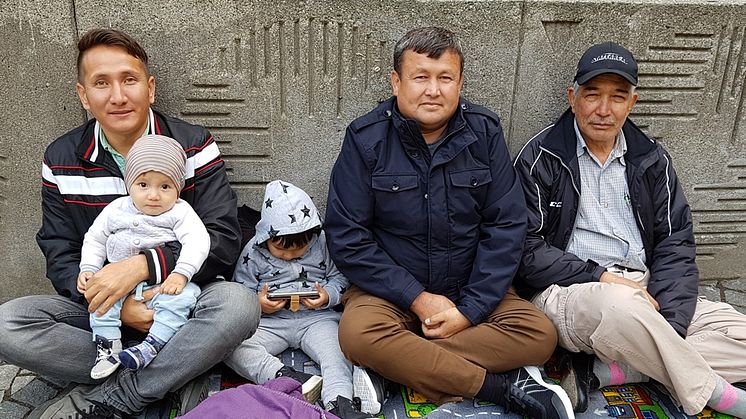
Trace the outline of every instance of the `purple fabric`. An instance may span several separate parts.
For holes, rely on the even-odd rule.
[[[268,381],[263,385],[244,384],[238,387],[221,391],[209,397],[181,418],[187,419],[218,418],[233,419],[272,419],[276,418],[311,419],[319,418],[338,419],[337,417],[325,411],[318,406],[309,404],[303,399],[301,391],[301,384],[294,380],[286,377],[281,377]]]

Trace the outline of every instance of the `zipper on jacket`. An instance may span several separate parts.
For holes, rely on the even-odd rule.
[[[576,185],[574,177],[572,172],[570,169],[560,157],[551,152],[545,148],[540,146],[540,149],[546,152],[550,155],[556,158],[560,163],[568,172],[570,174],[571,182],[576,193],[580,196],[580,192],[577,186]]]

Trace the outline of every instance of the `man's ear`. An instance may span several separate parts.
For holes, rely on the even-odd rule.
[[[401,80],[398,74],[395,70],[392,70],[392,71],[390,75],[390,81],[392,89],[393,95],[397,96]]]
[[[567,88],[567,95],[568,103],[573,112],[574,114],[575,112],[574,106],[575,102],[575,95],[576,93],[572,87]]]
[[[152,106],[155,100],[155,96],[156,84],[154,76],[150,75],[148,81],[149,102]]]
[[[77,84],[76,82],[76,91],[79,97],[79,99],[82,105],[86,110],[90,110],[90,106],[87,97],[86,91],[84,86],[78,82]]]
[[[636,103],[639,98],[639,94],[635,91],[633,94],[632,99],[630,104],[628,114],[632,110]]]

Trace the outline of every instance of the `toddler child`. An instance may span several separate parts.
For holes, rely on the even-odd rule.
[[[168,341],[187,320],[188,315],[195,305],[201,288],[189,281],[206,260],[210,246],[210,238],[205,226],[189,204],[178,198],[186,177],[186,155],[180,144],[172,138],[158,135],[147,135],[137,140],[126,156],[124,182],[129,195],[116,199],[104,208],[85,235],[81,253],[80,272],[77,283],[78,292],[85,293],[88,280],[108,261],[117,262],[153,249],[168,242],[178,241],[182,247],[174,269],[160,285],[159,293],[146,304],[154,311],[153,325],[143,343],[122,351],[120,313],[124,298],[114,304],[109,310],[100,316],[94,313],[90,314],[90,324],[97,347],[97,357],[91,371],[91,378],[98,379],[106,377],[114,372],[121,363],[128,369],[139,370],[147,366]],[[142,290],[149,288],[143,281],[135,289],[136,299],[142,300]]]
[[[257,332],[240,345],[224,362],[239,374],[259,384],[280,376],[290,377],[303,384],[302,390],[305,398],[312,403],[321,395],[325,408],[342,418],[361,418],[376,417],[363,414],[353,402],[352,366],[344,357],[340,349],[337,332],[340,313],[332,310],[340,301],[348,282],[335,266],[329,255],[317,208],[304,191],[287,182],[276,180],[267,185],[262,206],[261,218],[256,227],[256,233],[242,251],[234,276],[235,281],[243,284],[258,293],[262,314]],[[319,364],[323,378],[323,390],[321,377],[298,371],[284,365],[276,356],[289,347],[300,349]],[[273,294],[282,293],[291,294],[316,291],[317,296],[270,299]]]

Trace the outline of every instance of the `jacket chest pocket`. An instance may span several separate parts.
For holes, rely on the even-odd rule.
[[[424,206],[424,198],[420,187],[418,174],[373,174],[372,179],[372,188],[375,199],[375,217],[378,224],[384,225],[403,233],[413,230],[415,225],[427,217]]]
[[[453,221],[471,224],[478,223],[481,219],[481,214],[484,204],[488,187],[492,180],[491,174],[489,168],[476,168],[449,172],[449,176],[452,187],[449,193],[448,203],[450,215]]]

